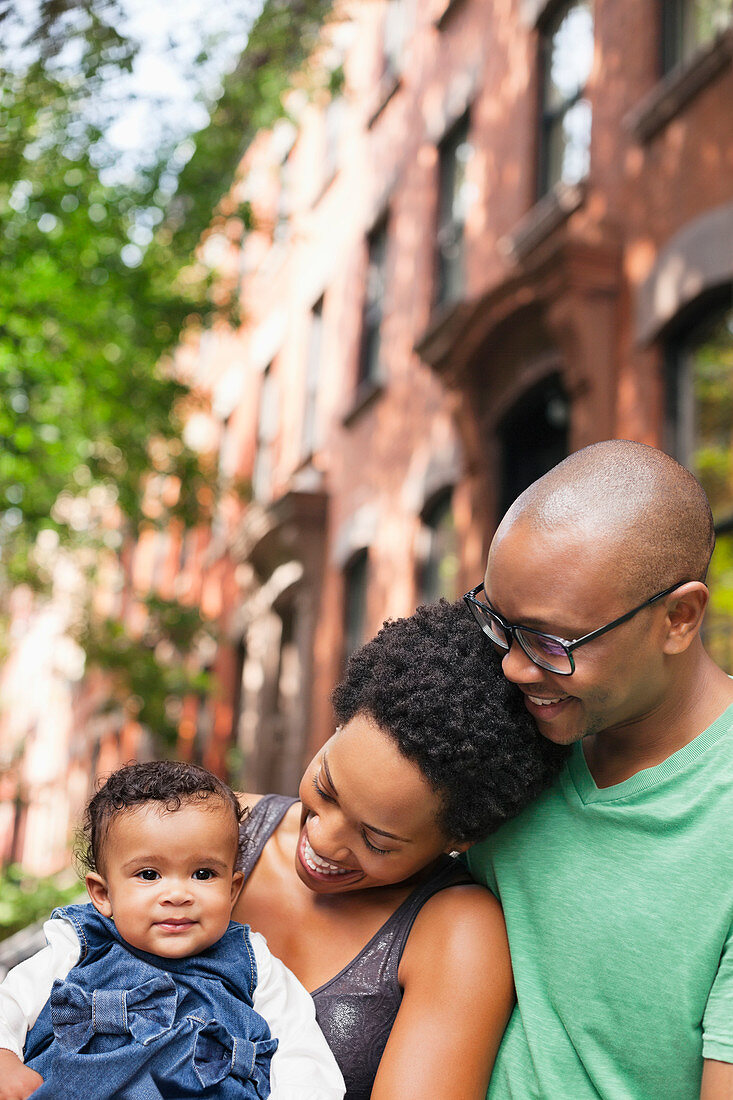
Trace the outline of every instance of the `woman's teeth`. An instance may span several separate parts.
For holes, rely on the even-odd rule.
[[[304,837],[303,852],[304,861],[311,870],[321,874],[338,875],[351,874],[351,870],[347,868],[341,868],[319,857],[312,848],[307,839]]]
[[[527,694],[527,696],[533,704],[540,706],[546,706],[555,704],[561,702],[565,697],[550,698],[542,697],[537,697]]]

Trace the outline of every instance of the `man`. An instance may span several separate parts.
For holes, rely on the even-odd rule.
[[[587,1100],[723,1100],[733,1095],[733,682],[704,651],[699,632],[708,596],[704,581],[715,538],[706,494],[690,473],[660,451],[629,441],[607,441],[575,453],[526,490],[506,514],[491,545],[484,584],[465,597],[478,622],[503,655],[503,673],[519,687],[542,736],[569,747],[569,760],[557,783],[521,815],[468,853],[471,872],[500,896],[507,924],[518,999],[499,1053],[489,1091],[490,1100]]]

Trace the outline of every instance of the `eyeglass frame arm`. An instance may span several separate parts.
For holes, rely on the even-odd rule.
[[[464,595],[464,599],[475,603],[480,607],[485,606],[497,620],[508,635],[514,640],[519,641],[515,633],[518,629],[558,642],[566,650],[572,667],[570,672],[574,671],[574,662],[571,656],[572,651],[582,645],[602,635],[627,621],[643,609],[670,594],[689,581],[683,580],[663,590],[613,621],[579,638],[571,640],[519,624],[511,624],[493,608],[488,600],[484,604],[476,598],[478,592],[485,589],[483,582]],[[563,673],[567,675],[572,673]]]

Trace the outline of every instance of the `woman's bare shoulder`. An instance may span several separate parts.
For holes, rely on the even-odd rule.
[[[450,953],[456,963],[470,963],[475,954],[489,943],[502,950],[506,944],[506,932],[502,909],[497,899],[485,888],[476,884],[462,884],[445,888],[429,898],[418,914],[405,946],[400,968],[401,976],[426,964],[434,954],[436,942],[442,944],[442,951]]]
[[[292,805],[288,807],[275,831],[280,834],[289,832],[294,829],[299,830],[300,824],[300,803],[296,800]],[[237,799],[242,807],[246,810],[252,810],[260,801],[269,796],[259,793],[236,792]]]
[[[243,792],[236,792],[237,799],[242,807],[251,809],[255,805],[265,796],[263,794],[259,794]]]

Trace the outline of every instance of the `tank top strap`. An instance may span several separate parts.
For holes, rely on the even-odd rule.
[[[398,975],[399,964],[410,932],[419,913],[428,900],[443,889],[457,885],[470,884],[472,880],[466,868],[452,857],[448,857],[444,863],[424,882],[413,891],[386,923],[384,927],[389,930],[390,935],[385,937],[388,954],[386,969],[394,987],[399,988]]]
[[[296,802],[297,798],[275,794],[270,794],[262,797],[251,809],[249,814],[239,829],[242,843],[241,869],[244,874],[244,881],[248,879],[266,844],[291,806]]]

